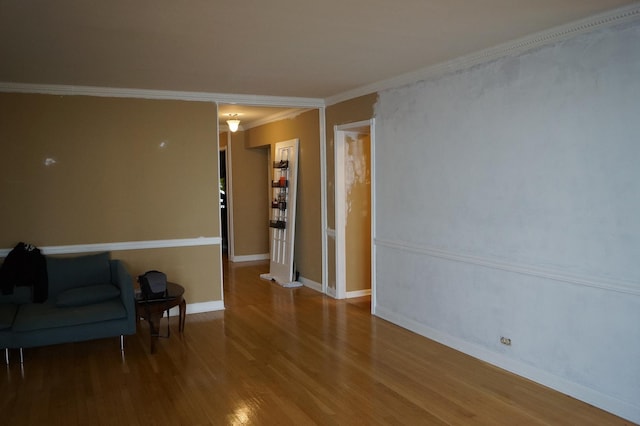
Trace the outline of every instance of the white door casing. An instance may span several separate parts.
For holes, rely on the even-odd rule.
[[[346,255],[346,218],[347,204],[346,181],[347,177],[346,162],[347,137],[357,138],[358,134],[366,133],[370,134],[371,154],[370,165],[371,189],[371,310],[375,312],[375,189],[375,152],[374,119],[347,124],[334,127],[335,155],[335,242],[336,288],[335,297],[339,299],[349,297],[346,290],[346,278],[347,274]]]

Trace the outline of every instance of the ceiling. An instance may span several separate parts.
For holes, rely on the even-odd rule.
[[[316,98],[322,99],[462,56],[537,32],[635,2],[626,0],[396,0],[334,0],[312,1],[290,0],[239,0],[235,1],[195,0],[180,2],[173,0],[55,0],[0,0],[0,82],[146,89],[248,95]]]

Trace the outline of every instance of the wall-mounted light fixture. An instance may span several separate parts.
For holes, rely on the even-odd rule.
[[[228,114],[230,118],[226,121],[231,132],[235,132],[237,131],[239,127],[240,121],[237,117],[238,117],[238,114]]]

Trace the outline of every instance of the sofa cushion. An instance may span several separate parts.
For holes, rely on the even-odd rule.
[[[119,296],[120,292],[119,288],[111,284],[100,284],[74,288],[66,290],[58,294],[56,300],[56,306],[63,307],[78,306],[92,304],[105,301]]]
[[[123,318],[127,316],[125,308],[120,299],[113,299],[104,302],[87,305],[71,307],[57,307],[54,301],[49,300],[41,304],[28,304],[20,306],[13,325],[14,332],[20,332],[43,329],[72,326],[76,325],[94,323]]]
[[[46,256],[49,287],[49,297],[53,299],[61,292],[71,288],[98,284],[111,283],[110,262],[110,254],[107,252],[95,254],[71,257],[56,257]]]
[[[0,294],[0,304],[9,303],[17,304],[30,303],[32,302],[32,288],[25,286],[18,286],[13,288],[13,293],[6,295]]]
[[[0,305],[0,330],[9,329],[12,325],[14,321],[15,316],[17,309],[17,305],[10,303],[4,303]]]

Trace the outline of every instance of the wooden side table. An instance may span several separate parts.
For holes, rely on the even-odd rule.
[[[143,299],[140,294],[136,294],[136,320],[144,319],[149,323],[150,331],[150,349],[151,353],[156,353],[156,341],[160,335],[159,330],[160,322],[166,311],[176,306],[179,306],[179,332],[183,334],[186,317],[186,301],[184,298],[184,289],[181,285],[171,282],[167,282],[167,289],[168,293],[167,297],[159,299],[147,300]]]

